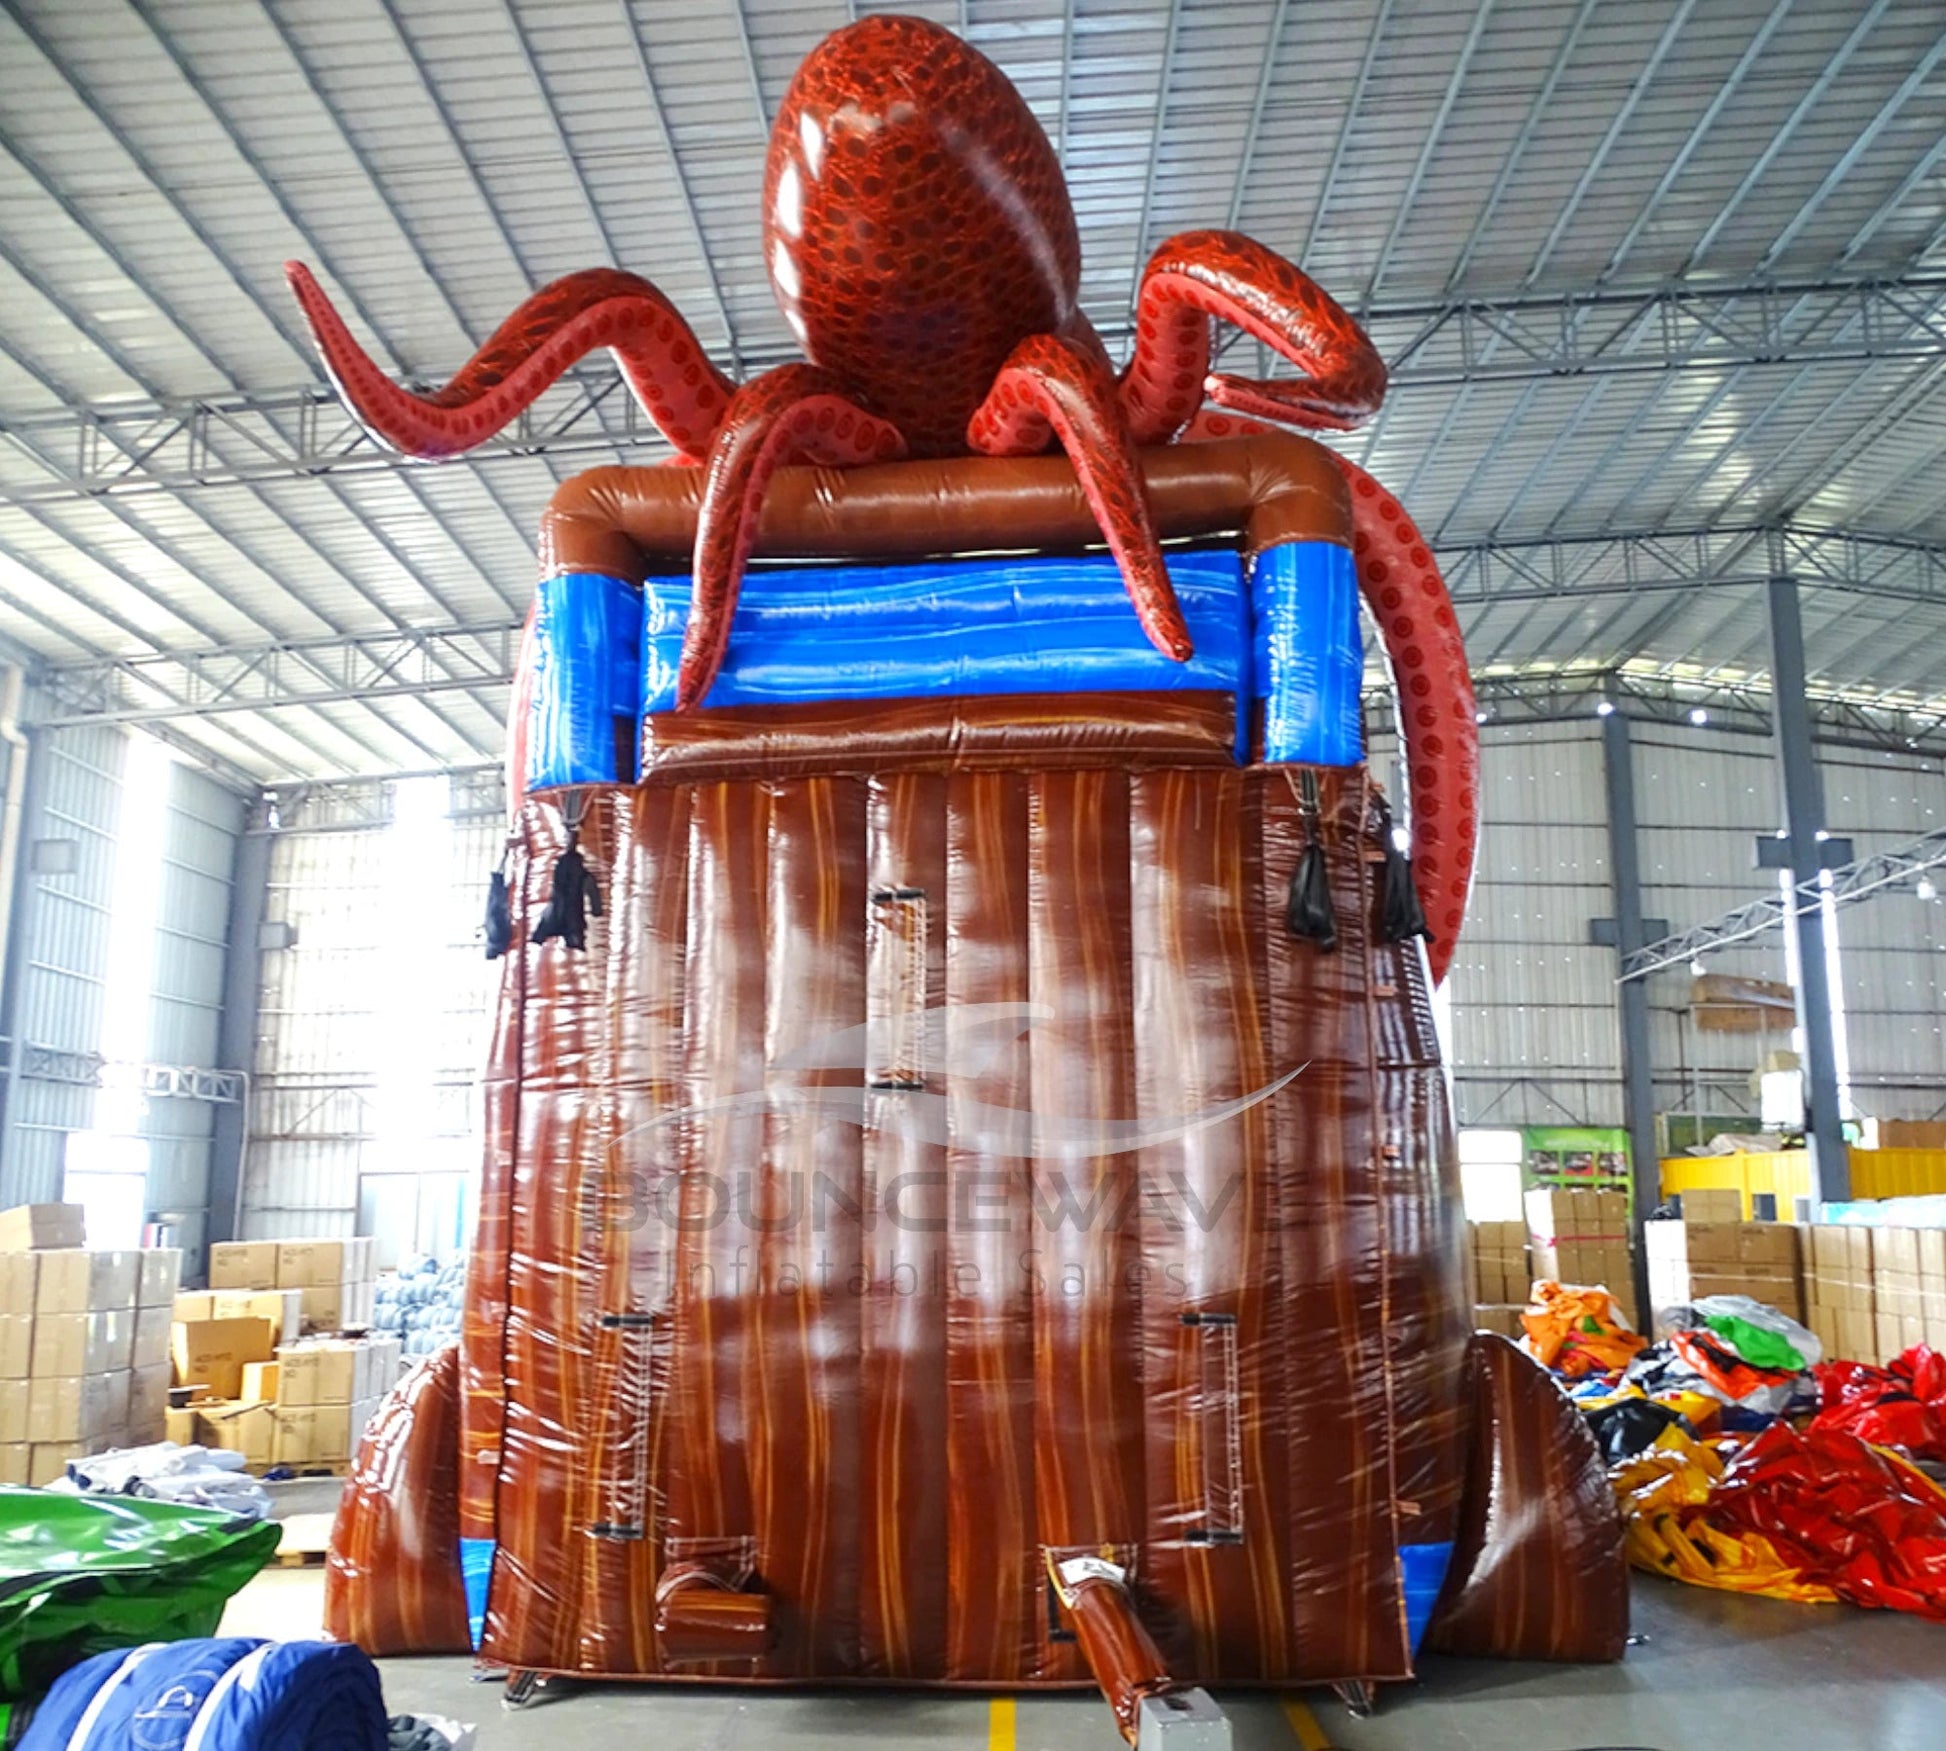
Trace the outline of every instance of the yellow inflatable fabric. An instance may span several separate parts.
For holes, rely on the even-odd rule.
[[[1697,1441],[1671,1426],[1646,1453],[1612,1467],[1609,1474],[1626,1526],[1625,1552],[1632,1565],[1694,1585],[1807,1603],[1836,1603],[1838,1596],[1830,1587],[1806,1580],[1801,1569],[1783,1558],[1765,1537],[1755,1533],[1730,1534],[1710,1525],[1704,1515],[1685,1511],[1703,1506],[1725,1469],[1725,1452],[1735,1452],[1735,1441]]]

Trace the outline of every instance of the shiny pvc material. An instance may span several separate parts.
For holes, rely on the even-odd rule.
[[[725,663],[705,702],[710,707],[991,694],[1196,690],[1236,693],[1248,689],[1245,593],[1239,556],[1233,550],[1176,552],[1169,563],[1177,597],[1198,644],[1195,657],[1178,664],[1156,653],[1130,618],[1116,565],[1106,557],[936,561],[913,565],[799,568],[758,571],[746,577]],[[646,580],[642,709],[651,715],[675,706],[679,657],[689,613],[690,580],[686,574]]]
[[[526,788],[534,790],[633,781],[643,663],[643,605],[641,593],[621,579],[586,572],[559,574],[540,580],[530,634],[523,641],[522,658],[530,673],[521,693],[527,702]]]
[[[1091,529],[1106,537],[1145,637],[1172,661],[1193,653],[1160,551],[1161,511],[1142,447],[1217,435],[1262,419],[1307,428],[1352,429],[1378,410],[1388,381],[1382,360],[1357,322],[1297,266],[1239,232],[1194,229],[1163,240],[1142,274],[1133,351],[1119,374],[1080,306],[1080,235],[1056,154],[1025,102],[993,63],[937,24],[888,14],[857,20],[813,47],[786,91],[766,154],[763,253],[776,297],[808,357],[732,387],[658,288],[615,268],[572,273],[529,298],[443,389],[417,396],[391,385],[360,349],[305,267],[289,264],[292,285],[340,394],[379,439],[425,458],[455,455],[492,436],[589,350],[612,348],[640,404],[698,475],[695,538],[674,551],[694,571],[697,611],[685,627],[677,694],[686,708],[706,699],[728,647],[742,569],[765,524],[771,487],[795,458],[852,467],[880,458],[1031,457],[1059,446]],[[1429,550],[1380,486],[1351,463],[1362,567],[1401,581],[1369,593],[1417,730],[1414,827],[1438,872],[1438,897],[1422,891],[1437,982],[1460,922],[1472,855],[1472,702],[1454,621]],[[1236,325],[1298,369],[1294,377],[1256,380],[1212,371],[1210,318]]]
[[[1446,1585],[1426,1638],[1428,1648],[1454,1654],[1566,1661],[1620,1660],[1628,1635],[1629,1603],[1622,1523],[1610,1491],[1600,1450],[1584,1418],[1541,1367],[1504,1337],[1479,1331],[1467,1347],[1465,1392],[1471,1415],[1464,1511]]]
[[[410,1369],[367,1426],[335,1517],[325,1576],[324,1628],[336,1640],[354,1642],[372,1656],[467,1652],[472,1645],[461,1568],[457,1490],[459,1423],[459,1357],[457,1345],[450,1345]]]
[[[1318,445],[1291,433],[1260,433],[1143,451],[1138,458],[1157,527],[1164,537],[1231,536],[1251,559],[1282,542],[1326,541],[1354,548],[1360,588],[1379,623],[1399,677],[1412,811],[1414,882],[1433,934],[1427,953],[1436,984],[1450,961],[1470,884],[1478,811],[1478,736],[1456,621],[1422,541],[1388,496],[1364,495],[1371,527],[1354,524],[1351,481],[1369,478]],[[1056,550],[1088,541],[1093,518],[1072,469],[1059,458],[917,462],[851,470],[783,469],[762,510],[755,552],[781,558],[909,559],[921,554],[991,550],[1001,529],[1009,547]],[[592,469],[557,490],[541,527],[543,572],[592,570],[633,581],[681,568],[693,545],[702,490],[694,469]]]
[[[1376,940],[1381,814],[1362,770],[1316,769],[1317,826],[1302,822],[1297,771],[1207,766],[876,773],[649,783],[594,799],[580,840],[611,902],[579,956],[530,942],[564,831],[550,803],[527,804],[510,866],[517,925],[489,1075],[489,1154],[465,1332],[464,1532],[498,1539],[481,1657],[515,1667],[642,1676],[1040,1685],[1087,1682],[1081,1650],[1051,1613],[1045,1551],[1103,1550],[1131,1574],[1143,1626],[1180,1682],[1387,1680],[1408,1677],[1418,1547],[1454,1539],[1460,1526],[1465,1332],[1454,1152],[1419,946]],[[682,1659],[657,1634],[657,1587],[698,1560],[772,1602],[765,1652]],[[1322,841],[1341,932],[1331,953],[1287,935],[1280,899],[1312,834]],[[939,1034],[925,1019],[948,1005],[974,1032]],[[1129,1120],[1149,1127],[1139,1148],[1115,1149]]]

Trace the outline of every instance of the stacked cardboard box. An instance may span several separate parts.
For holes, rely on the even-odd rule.
[[[1636,1323],[1626,1195],[1619,1190],[1566,1190],[1536,1187],[1525,1194],[1533,1276],[1571,1284],[1604,1286],[1630,1322]]]
[[[241,1364],[234,1390],[195,1406],[199,1437],[206,1445],[242,1452],[247,1468],[342,1469],[353,1456],[378,1400],[391,1388],[398,1370],[401,1346],[396,1336],[308,1340],[279,1348],[276,1360],[261,1359]]]
[[[1800,1231],[1792,1224],[1768,1222],[1665,1220],[1645,1224],[1645,1244],[1651,1304],[1656,1311],[1715,1294],[1742,1294],[1772,1306],[1793,1319],[1803,1318],[1803,1294],[1800,1277]]]
[[[299,1323],[302,1333],[325,1333],[366,1327],[371,1323],[374,1303],[375,1247],[371,1236],[351,1239],[310,1239],[218,1243],[210,1249],[210,1283],[212,1292],[294,1291],[298,1295]]]
[[[180,1253],[174,1249],[87,1250],[79,1206],[27,1206],[0,1214],[0,1239],[23,1243],[0,1252],[0,1482],[44,1484],[60,1477],[69,1460],[87,1453],[163,1439],[169,1375],[170,1306],[180,1274]]]
[[[1831,1357],[1884,1362],[1920,1343],[1946,1349],[1946,1230],[1846,1225],[1811,1226],[1806,1280],[1809,1324]]]
[[[1819,1224],[1807,1228],[1805,1270],[1806,1322],[1830,1358],[1876,1361],[1880,1355],[1876,1318],[1873,1229],[1852,1225]]]
[[[1526,1305],[1531,1284],[1527,1226],[1523,1221],[1493,1221],[1469,1223],[1470,1282],[1476,1328],[1516,1337],[1520,1336],[1519,1315]]]
[[[1681,1218],[1696,1223],[1712,1222],[1735,1223],[1745,1219],[1744,1193],[1734,1188],[1696,1188],[1679,1193]]]

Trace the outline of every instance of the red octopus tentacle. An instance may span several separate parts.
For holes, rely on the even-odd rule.
[[[799,458],[829,465],[850,466],[902,456],[906,443],[896,428],[848,401],[836,376],[811,365],[793,364],[768,371],[736,390],[710,453],[698,517],[690,610],[678,667],[677,704],[680,711],[700,705],[715,680],[726,651],[742,575],[757,534],[765,492],[776,468]]]
[[[606,346],[615,352],[632,391],[666,438],[686,457],[705,455],[733,390],[732,382],[712,365],[694,333],[658,288],[638,275],[607,268],[574,273],[550,283],[519,306],[443,389],[421,396],[395,385],[365,353],[303,262],[286,262],[286,274],[340,397],[375,439],[412,457],[437,460],[462,454],[498,432],[588,352]]]
[[[1431,932],[1427,958],[1434,983],[1444,982],[1467,907],[1478,837],[1480,768],[1476,704],[1456,613],[1427,543],[1395,499],[1361,467],[1340,455],[1335,458],[1351,489],[1355,560],[1361,591],[1379,627],[1392,668],[1406,752],[1414,883]]]
[[[1477,846],[1479,815],[1479,758],[1477,709],[1457,618],[1430,549],[1398,503],[1363,467],[1333,453],[1351,490],[1355,561],[1362,594],[1378,625],[1392,668],[1406,750],[1415,887],[1432,933],[1427,958],[1434,983],[1444,982],[1466,909]],[[1204,409],[1188,425],[1181,440],[1196,442],[1278,429],[1258,421]]]
[[[1371,416],[1382,401],[1387,381],[1384,363],[1357,322],[1302,270],[1241,233],[1211,230],[1181,233],[1164,241],[1151,257],[1143,276],[1138,304],[1136,345],[1119,387],[1136,443],[1163,443],[1194,416],[1206,397],[1241,412],[1306,427],[1349,430]],[[1210,372],[1209,317],[1236,325],[1298,366],[1304,375],[1290,380],[1257,380]]]
[[[1178,662],[1188,660],[1194,648],[1161,553],[1144,492],[1141,469],[1107,366],[1078,339],[1042,334],[1021,342],[1009,355],[967,428],[967,442],[976,451],[993,455],[1033,454],[1046,447],[1050,427],[1072,462],[1085,497],[1117,561],[1143,631],[1158,651]]]

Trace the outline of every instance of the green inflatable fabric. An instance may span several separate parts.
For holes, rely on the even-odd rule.
[[[0,1704],[40,1696],[69,1665],[108,1649],[215,1634],[227,1600],[268,1562],[279,1543],[280,1529],[273,1521],[240,1521],[217,1511],[120,1496],[82,1496],[18,1487],[0,1487]],[[0,1744],[6,1743],[7,1715],[21,1711],[0,1709]]]

